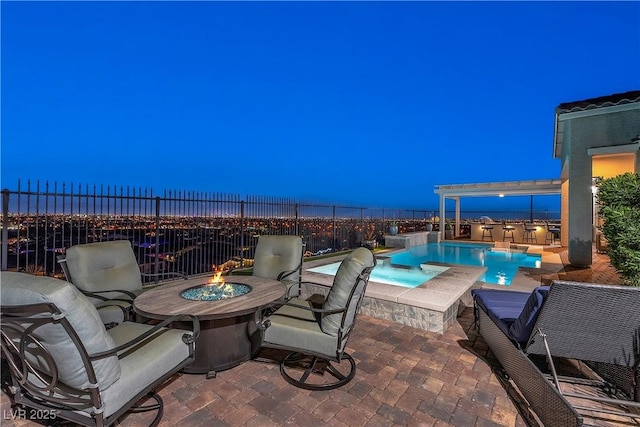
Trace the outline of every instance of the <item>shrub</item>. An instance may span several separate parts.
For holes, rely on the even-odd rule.
[[[597,197],[601,207],[600,212],[603,218],[602,231],[609,244],[609,254],[611,263],[620,274],[627,284],[634,286],[640,286],[640,173],[626,173],[615,177],[602,180],[599,185]]]

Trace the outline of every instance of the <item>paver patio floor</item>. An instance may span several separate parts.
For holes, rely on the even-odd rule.
[[[442,335],[363,315],[359,317],[348,347],[357,364],[357,374],[350,383],[339,389],[328,391],[307,391],[290,386],[280,375],[278,365],[260,358],[219,373],[216,378],[206,380],[205,375],[177,374],[158,391],[165,404],[165,411],[160,426],[370,426],[538,426],[535,418],[530,415],[514,391],[495,369],[498,365],[474,327],[472,308],[466,308],[455,325]],[[590,269],[576,270],[566,269],[557,276],[563,279],[619,284],[619,277],[609,268],[607,256],[594,254],[594,264]],[[12,421],[9,397],[1,393],[2,426],[37,426],[37,422],[21,419]],[[120,426],[145,426],[153,418],[151,413],[129,414],[119,421]]]

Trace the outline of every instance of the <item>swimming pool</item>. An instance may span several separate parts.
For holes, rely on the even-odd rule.
[[[487,272],[478,280],[495,284],[510,285],[519,267],[540,268],[542,256],[515,252],[491,251],[492,244],[442,242],[416,246],[402,252],[391,255],[392,263],[419,267],[421,263],[437,262],[487,267]]]
[[[389,255],[390,259],[376,266],[371,275],[372,281],[407,287],[415,287],[441,273],[433,268],[447,268],[433,265],[423,266],[431,271],[430,276],[421,272],[421,264],[432,262],[478,266],[487,267],[487,272],[477,280],[495,284],[510,285],[519,267],[540,268],[542,256],[515,252],[492,251],[492,244],[441,242],[415,246],[405,251]],[[309,269],[311,271],[327,274],[335,274],[339,263],[336,263]],[[405,268],[392,268],[390,264],[405,266]]]
[[[427,281],[449,268],[447,267],[429,265],[422,268],[419,266],[415,268],[402,268],[392,267],[389,262],[382,262],[378,261],[378,263],[370,275],[370,280],[376,282],[405,287],[414,288]],[[337,262],[308,269],[308,271],[324,274],[335,275],[341,262]]]

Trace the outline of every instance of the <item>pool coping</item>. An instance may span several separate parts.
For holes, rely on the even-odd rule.
[[[408,288],[381,283],[370,280],[359,312],[378,318],[394,321],[438,333],[444,333],[455,320],[460,309],[472,305],[471,289],[483,285],[477,280],[486,272],[486,267],[468,266],[428,261],[427,265],[449,267],[444,271],[415,288]],[[304,262],[302,281],[316,283],[324,286],[306,285],[309,289],[303,297],[309,297],[312,292],[326,294],[327,286],[331,286],[334,276],[308,271],[308,269],[342,260],[347,255],[343,255],[319,260]],[[405,251],[405,247],[376,254],[376,258],[384,259],[395,253]]]
[[[523,291],[530,292],[535,286],[540,286],[542,277],[562,270],[563,264],[558,254],[544,251],[543,245],[521,244],[511,244],[510,250],[533,254],[539,254],[541,258],[541,268],[519,267],[509,286],[497,285],[478,280],[486,271],[485,267],[435,262],[428,262],[424,264],[449,267],[448,269],[415,288],[406,288],[370,281],[359,313],[442,334],[455,322],[459,313],[465,308],[473,305],[471,290],[478,288],[494,288],[513,291]],[[309,272],[307,269],[343,260],[346,254],[310,261],[303,263],[303,281],[320,283],[324,286],[310,288],[310,292],[326,294],[327,290],[332,284],[333,276],[319,273]],[[376,259],[383,260],[396,253],[406,251],[410,247],[397,247],[375,252]],[[483,244],[491,246],[488,242],[474,242],[448,241],[457,244]],[[421,233],[413,233],[414,237]]]

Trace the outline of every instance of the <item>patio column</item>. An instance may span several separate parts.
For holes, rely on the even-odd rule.
[[[439,227],[440,239],[444,239],[445,235],[444,231],[445,217],[445,198],[444,194],[440,193],[439,214]]]
[[[460,197],[454,197],[455,203],[455,220],[454,237],[459,237],[460,235],[460,225],[461,227],[460,220]]]

